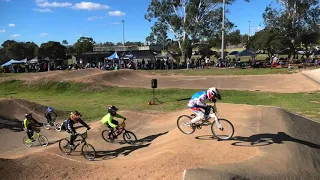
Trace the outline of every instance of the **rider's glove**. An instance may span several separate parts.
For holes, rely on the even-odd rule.
[[[124,118],[122,119],[126,120],[126,118]]]
[[[88,127],[87,130],[90,130],[91,128],[92,127]]]

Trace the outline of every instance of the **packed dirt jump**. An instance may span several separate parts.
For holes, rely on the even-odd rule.
[[[44,122],[43,114],[46,107],[39,104],[18,99],[0,99],[0,179],[10,180],[27,179],[108,179],[112,180],[133,179],[152,179],[161,180],[184,179],[188,180],[237,179],[245,180],[266,179],[320,179],[320,143],[319,134],[320,124],[316,122],[274,107],[241,105],[218,103],[218,116],[229,120],[234,124],[235,134],[231,140],[219,141],[213,137],[209,126],[201,129],[190,135],[182,134],[177,127],[177,118],[184,114],[188,115],[192,113],[189,109],[168,113],[145,113],[129,111],[118,112],[128,119],[126,128],[136,134],[139,142],[134,145],[124,143],[122,137],[118,138],[115,143],[109,143],[103,140],[101,133],[105,128],[99,119],[90,123],[87,142],[93,145],[97,153],[95,161],[88,161],[81,155],[79,149],[69,155],[61,153],[57,141],[69,135],[65,132],[58,132],[53,129],[48,130],[41,128],[41,134],[46,136],[50,142],[47,147],[37,146],[28,148],[23,145],[22,138],[27,135],[22,128],[23,115],[27,112],[32,112],[35,118],[40,122]],[[73,81],[108,85],[140,87],[150,87],[150,80],[157,77],[159,88],[175,87],[180,88],[205,88],[205,82],[212,81],[212,86],[221,81],[220,88],[231,89],[256,90],[275,92],[289,91],[294,92],[302,92],[318,90],[319,86],[315,81],[302,74],[259,76],[188,77],[178,76],[148,76],[142,73],[126,70],[108,72],[92,69],[76,71],[63,71],[34,74],[4,78],[2,80],[18,79],[30,82]],[[58,110],[58,123],[67,118],[66,113]],[[80,133],[86,131],[82,126],[76,130]],[[273,83],[272,87],[265,84]]]
[[[320,87],[318,83],[301,73],[289,74],[263,75],[228,76],[188,76],[176,75],[168,76],[147,74],[140,71],[130,70],[108,71],[104,71],[97,69],[85,69],[83,70],[61,71],[56,71],[36,73],[1,78],[1,81],[11,80],[16,79],[36,83],[58,81],[72,81],[86,83],[92,83],[100,85],[124,87],[131,87],[150,88],[150,84],[151,79],[158,79],[158,88],[180,88],[197,89],[206,88],[209,86],[213,86],[222,89],[245,90],[254,91],[277,92],[291,93],[302,92],[308,92],[320,90]]]

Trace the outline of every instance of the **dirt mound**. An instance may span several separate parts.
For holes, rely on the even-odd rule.
[[[151,79],[158,79],[158,88],[184,88],[193,89],[206,88],[209,86],[214,86],[222,89],[245,90],[254,91],[277,92],[293,93],[300,92],[308,92],[320,90],[320,85],[314,81],[308,78],[304,75],[300,73],[292,74],[264,75],[257,75],[251,76],[247,75],[243,76],[163,76],[159,75],[153,76],[149,76],[142,72],[131,70],[105,71],[97,69],[82,69],[84,70],[60,71],[55,71],[44,73],[30,73],[30,74],[1,78],[1,81],[17,79],[18,80],[24,80],[33,83],[42,83],[56,81],[66,81],[87,83],[91,83],[97,85],[109,86],[130,87],[150,88],[151,84]]]
[[[302,74],[303,74],[307,77],[316,82],[320,84],[320,69],[314,69],[316,70],[303,71]]]
[[[319,123],[304,118],[287,112],[283,110],[268,107],[260,107],[261,117],[260,119],[261,127],[259,131],[248,136],[239,136],[234,138],[234,141],[231,141],[232,145],[241,148],[254,148],[259,147],[262,154],[244,163],[231,164],[214,166],[210,168],[187,169],[185,176],[185,180],[198,179],[277,179],[319,179],[320,175],[320,140],[318,137],[320,125]]]

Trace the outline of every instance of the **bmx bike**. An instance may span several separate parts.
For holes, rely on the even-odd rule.
[[[181,115],[177,120],[177,124],[178,128],[182,133],[187,134],[192,134],[194,133],[196,129],[201,129],[203,125],[204,126],[208,126],[211,125],[211,131],[214,137],[215,137],[219,140],[226,140],[231,139],[234,133],[234,129],[233,125],[229,120],[222,118],[218,118],[216,115],[216,104],[210,108],[210,112],[212,111],[211,115],[210,113],[207,119],[203,119],[194,124],[190,121],[197,115],[193,114],[189,115],[191,116],[185,115]],[[211,124],[210,119],[214,117],[214,121]],[[186,127],[186,130],[183,129]]]
[[[102,133],[102,137],[104,140],[108,142],[113,143],[116,138],[123,133],[123,138],[126,143],[131,144],[136,144],[134,143],[138,140],[137,139],[136,135],[132,132],[125,129],[126,125],[125,120],[120,124],[119,123],[118,128],[111,133],[110,138],[109,135],[109,130],[103,130]]]
[[[88,131],[87,129],[84,133],[77,135],[81,137],[81,139],[77,139],[73,142],[75,143],[78,142],[73,149],[72,147],[71,149],[69,142],[70,142],[70,138],[64,138],[59,141],[59,145],[60,151],[68,155],[69,155],[74,151],[75,151],[78,146],[82,144],[83,144],[81,148],[81,153],[86,159],[91,161],[95,159],[96,155],[96,152],[94,148],[90,143],[89,145],[86,141],[87,136],[88,138]]]
[[[45,136],[40,134],[40,129],[35,129],[34,133],[32,137],[33,139],[38,141],[41,146],[47,146],[49,144],[48,140]],[[28,147],[32,147],[33,146],[35,141],[32,141],[32,140],[27,137],[29,136],[25,136],[23,139],[23,144]],[[27,131],[26,129],[25,131]]]
[[[60,133],[61,129],[61,124],[56,122],[57,115],[54,113],[50,113],[50,114],[52,118],[52,123],[47,122],[43,122],[43,124],[44,128],[48,130],[52,127],[54,127],[56,131],[59,131]]]

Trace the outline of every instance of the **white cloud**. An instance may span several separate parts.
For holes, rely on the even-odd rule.
[[[40,3],[47,2],[47,0],[35,0],[36,3]]]
[[[120,25],[120,23],[118,22],[114,22],[111,24],[116,25]]]
[[[3,33],[7,31],[4,29],[0,29],[0,33]]]
[[[55,2],[51,2],[51,3],[47,1],[42,1],[40,2],[41,3],[37,2],[37,6],[44,8],[47,7],[67,7],[72,6],[72,4],[68,2],[59,3]]]
[[[125,16],[125,13],[120,11],[110,11],[107,13],[111,16]]]
[[[98,4],[100,3],[87,2],[83,1],[85,2],[76,3],[72,8],[74,9],[83,10],[87,10],[91,11],[92,10],[96,10],[109,9],[110,7],[106,5]]]
[[[8,24],[9,27],[15,27],[15,24]]]
[[[47,36],[49,34],[47,33],[41,33],[40,36]]]
[[[14,38],[21,36],[20,34],[14,34],[9,37]]]
[[[263,29],[261,26],[256,26],[258,27],[252,28],[250,29],[254,32],[257,32]]]
[[[42,12],[54,12],[52,10],[48,8],[42,9],[34,8],[33,11]]]
[[[91,17],[90,17],[86,20],[91,21],[104,19],[104,17],[100,17],[95,16]]]

